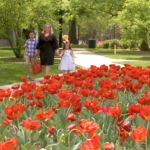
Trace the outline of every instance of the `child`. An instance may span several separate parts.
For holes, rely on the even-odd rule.
[[[30,80],[29,63],[30,64],[31,62],[31,67],[35,61],[35,53],[37,42],[37,40],[33,37],[35,37],[35,33],[32,29],[29,34],[29,38],[30,37],[26,42],[24,46],[25,46],[24,57],[24,58],[26,65],[27,75],[27,79]],[[34,81],[34,76],[32,73],[31,81]]]
[[[68,74],[70,71],[71,70],[75,70],[75,66],[74,57],[73,51],[72,51],[70,42],[69,41],[67,37],[65,41],[63,41],[64,45],[63,43],[63,49],[60,55],[58,56],[62,57],[60,64],[58,69],[63,71],[63,73],[64,75],[66,70]]]

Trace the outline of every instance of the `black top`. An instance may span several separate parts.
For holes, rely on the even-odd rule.
[[[40,55],[41,65],[53,65],[54,63],[54,59],[55,51],[58,47],[57,39],[56,38],[54,34],[51,34],[49,41],[48,39],[49,37],[50,36],[45,37],[45,39],[44,41],[44,34],[41,34],[39,38],[39,40],[37,44],[36,49],[40,49]],[[48,40],[48,41],[47,43],[45,40]]]

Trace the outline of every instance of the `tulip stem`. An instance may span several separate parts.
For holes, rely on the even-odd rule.
[[[59,145],[62,140],[62,139],[64,135],[62,134],[60,138],[58,143],[49,145],[44,148],[46,149],[50,147]],[[64,129],[59,129],[57,133],[57,142],[58,140],[58,132]]]
[[[69,133],[68,140],[69,150],[70,148],[70,135],[72,131],[76,131],[80,132],[83,137],[87,140],[87,139],[80,130],[76,129],[72,129]]]
[[[30,150],[31,148],[31,131],[29,129],[29,138]]]
[[[66,115],[67,117],[67,115],[70,110],[72,106],[72,104],[71,104],[67,111]]]
[[[141,144],[140,146],[140,142],[138,142],[138,150],[140,150]]]
[[[63,131],[63,129],[59,129],[57,132],[57,142],[58,140],[58,133],[61,131]]]
[[[89,121],[91,121],[92,112],[90,110],[90,117]]]
[[[42,121],[38,121],[38,122],[43,124],[46,128],[48,128]]]
[[[148,119],[147,125],[147,129],[148,131],[149,123],[150,119]],[[146,138],[146,150],[147,150],[147,136]]]
[[[52,100],[57,104],[57,103],[53,97],[54,96],[51,96]]]

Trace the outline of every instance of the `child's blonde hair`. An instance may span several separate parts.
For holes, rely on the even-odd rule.
[[[65,48],[65,44],[69,43],[69,49],[72,50],[71,45],[69,41],[65,42],[67,43],[63,43],[63,51]]]

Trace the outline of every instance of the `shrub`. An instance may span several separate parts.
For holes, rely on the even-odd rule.
[[[129,48],[129,43],[126,41],[120,41],[120,46],[122,49],[126,49]]]
[[[109,48],[110,40],[105,40],[107,41],[103,41],[102,46],[104,48]]]
[[[99,43],[95,46],[98,48],[103,48],[103,44],[101,43]]]
[[[114,47],[115,44],[117,48],[120,46],[119,41],[120,40],[115,39],[111,40],[110,39],[110,43],[109,46],[112,50]]]
[[[130,40],[129,42],[128,40],[129,46],[129,48],[132,49],[137,49],[138,47],[138,42],[136,41]]]

